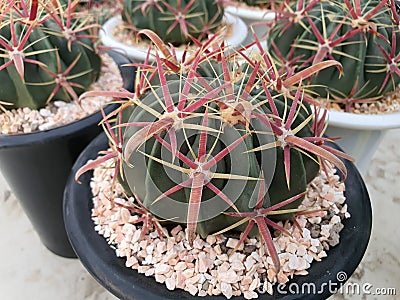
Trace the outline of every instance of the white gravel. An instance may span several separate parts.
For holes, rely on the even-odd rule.
[[[205,240],[197,236],[192,248],[186,239],[185,231],[180,224],[168,232],[168,237],[160,236],[152,225],[148,233],[142,235],[142,224],[137,220],[147,215],[134,213],[135,199],[123,197],[122,188],[119,184],[112,186],[112,169],[109,161],[95,169],[91,184],[94,195],[92,216],[96,231],[105,237],[110,245],[115,247],[117,256],[126,258],[126,266],[136,270],[146,276],[152,276],[158,282],[166,285],[168,289],[183,289],[193,295],[203,296],[210,295],[223,295],[227,298],[242,295],[247,299],[258,298],[258,289],[272,293],[272,286],[277,283],[287,283],[293,276],[308,275],[307,270],[313,261],[319,261],[328,255],[327,250],[338,243],[340,231],[343,227],[341,220],[349,217],[343,192],[345,188],[334,168],[330,168],[328,177],[323,172],[309,185],[308,192],[300,208],[312,208],[312,212],[300,213],[295,218],[297,225],[290,221],[278,223],[285,227],[292,235],[275,234],[274,242],[281,262],[281,270],[276,274],[272,261],[265,246],[256,238],[247,239],[243,247],[232,253],[239,239],[228,234],[215,236],[209,235]]]

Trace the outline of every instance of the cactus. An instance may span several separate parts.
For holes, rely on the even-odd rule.
[[[398,17],[394,4],[389,7],[387,0],[352,0],[338,1],[304,0],[278,11],[278,20],[269,32],[268,43],[275,58],[294,68],[300,69],[305,68],[315,63],[329,59],[339,61],[343,68],[331,68],[323,70],[311,78],[312,90],[323,98],[329,98],[343,104],[343,108],[347,111],[351,111],[354,103],[376,99],[389,92],[393,91],[400,82],[400,71],[399,67],[400,59],[400,32],[398,32]]]
[[[2,83],[0,90],[0,98],[5,108],[27,107],[37,109],[44,107],[50,100],[59,100],[68,101],[75,99],[97,79],[100,71],[101,62],[92,42],[95,37],[91,31],[97,26],[93,24],[87,24],[88,17],[82,15],[78,16],[74,14],[74,7],[71,0],[67,6],[59,6],[59,1],[21,1],[14,0],[1,10],[0,43],[0,49],[2,53],[0,57],[0,79]]]
[[[178,65],[173,58],[163,61],[157,53],[155,65],[141,64],[135,93],[109,91],[107,95],[127,99],[121,107],[117,134],[107,121],[117,114],[105,117],[105,126],[112,148],[77,172],[76,179],[84,172],[109,159],[115,159],[115,174],[129,195],[134,195],[141,207],[147,209],[146,215],[186,224],[189,243],[193,242],[197,231],[201,236],[234,228],[243,232],[241,242],[249,234],[261,233],[277,269],[279,269],[279,261],[267,225],[284,232],[284,228],[276,224],[269,216],[270,211],[276,211],[274,220],[291,218],[305,195],[307,185],[316,175],[326,159],[335,164],[346,178],[346,167],[336,155],[347,156],[330,148],[324,144],[327,139],[322,136],[323,120],[314,119],[310,105],[304,101],[301,80],[328,66],[338,65],[334,62],[325,62],[294,76],[292,82],[282,78],[281,82],[286,91],[282,93],[272,87],[268,64],[273,63],[264,52],[255,61],[240,50],[237,54],[226,55],[223,48],[216,49],[208,44]],[[81,96],[104,94],[89,92]],[[251,229],[255,223],[259,231]]]
[[[78,12],[89,13],[93,18],[97,24],[103,25],[107,20],[115,15],[120,14],[122,10],[123,0],[87,0],[77,1],[75,0],[74,4],[76,7]],[[61,5],[68,6],[68,0],[59,0]]]
[[[224,11],[222,1],[210,0],[197,1],[193,0],[164,0],[160,1],[146,0],[124,0],[122,16],[123,20],[132,26],[136,30],[149,29],[157,33],[164,42],[179,45],[191,42],[191,37],[201,39],[212,33],[216,32],[222,21]]]

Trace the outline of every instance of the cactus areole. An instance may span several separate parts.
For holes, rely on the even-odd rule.
[[[100,57],[96,52],[94,42],[96,25],[87,24],[87,17],[80,17],[74,14],[74,9],[71,4],[58,7],[56,1],[45,3],[32,1],[31,6],[26,6],[25,1],[10,1],[10,5],[1,7],[0,48],[1,53],[0,60],[0,103],[7,109],[25,107],[36,109],[44,107],[49,101],[56,100],[69,101],[75,99],[93,83],[97,80],[100,71],[101,63]]]
[[[124,0],[122,16],[123,20],[134,27],[138,31],[145,29],[149,29],[157,33],[164,42],[176,45],[180,45],[191,42],[191,37],[198,39],[202,39],[209,34],[217,31],[221,24],[224,12],[223,6],[221,1],[211,0],[204,0],[200,1],[190,0],[165,0],[161,1],[147,0]]]
[[[290,6],[278,11],[278,22],[270,29],[268,41],[272,52],[277,59],[294,68],[301,69],[324,60],[335,60],[341,63],[342,68],[333,67],[325,69],[310,78],[311,89],[321,97],[333,99],[361,99],[379,97],[394,90],[400,82],[400,33],[398,29],[399,22],[395,7],[389,8],[386,0],[356,0],[334,1],[307,0],[298,2]]]

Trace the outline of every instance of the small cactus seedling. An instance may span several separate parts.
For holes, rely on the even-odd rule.
[[[223,5],[223,1],[209,0],[198,1],[192,0],[163,0],[159,1],[147,0],[124,0],[122,16],[123,20],[132,26],[135,31],[146,29],[156,32],[165,43],[171,43],[175,45],[185,44],[191,41],[191,37],[201,39],[217,31],[221,24],[224,12]]]
[[[270,29],[268,41],[272,52],[277,60],[284,60],[287,65],[300,70],[319,62],[326,60],[335,60],[341,63],[342,68],[330,68],[322,71],[309,79],[314,86],[313,91],[321,97],[328,98],[340,103],[345,111],[352,111],[354,103],[359,102],[372,101],[395,89],[400,82],[400,55],[399,48],[400,38],[398,17],[394,4],[389,5],[387,0],[348,0],[342,1],[302,0],[290,6],[283,7],[277,13],[278,22]]]
[[[304,196],[309,182],[314,179],[325,160],[333,162],[346,178],[346,169],[343,163],[336,155],[348,157],[324,144],[328,139],[323,136],[323,120],[313,119],[313,112],[305,99],[301,81],[318,71],[338,63],[328,61],[293,75],[293,80],[279,77],[279,72],[270,72],[269,57],[264,51],[253,58],[240,51],[234,54],[225,54],[223,47],[219,48],[207,46],[197,51],[193,57],[177,65],[171,60],[161,59],[157,52],[155,64],[141,64],[138,73],[138,85],[135,93],[108,92],[107,95],[128,99],[123,101],[118,119],[121,123],[114,128],[119,130],[118,137],[106,126],[114,150],[83,167],[76,175],[77,180],[82,173],[108,158],[114,158],[119,179],[129,195],[134,195],[157,219],[187,224],[187,238],[191,246],[197,233],[202,236],[231,229],[243,231],[242,242],[247,235],[260,233],[274,262],[276,269],[279,269],[279,260],[267,225],[285,231],[273,221],[292,218]],[[278,92],[275,85],[278,80],[285,86],[284,92]],[[256,224],[259,231],[251,229]],[[110,122],[107,116],[105,123]]]
[[[3,4],[1,8],[0,45],[0,76],[2,83],[0,90],[0,97],[5,108],[27,107],[37,109],[43,107],[52,99],[68,101],[75,99],[93,83],[99,75],[101,62],[92,42],[97,38],[93,33],[97,25],[88,23],[89,17],[75,14],[74,8],[77,2],[69,0],[68,5],[63,6],[57,1],[46,1],[34,0],[30,1],[15,0],[8,1],[8,5]]]

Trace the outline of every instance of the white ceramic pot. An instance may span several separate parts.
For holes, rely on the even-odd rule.
[[[273,21],[275,17],[275,13],[271,11],[267,10],[253,9],[249,8],[249,9],[241,7],[233,6],[225,6],[225,11],[242,19],[245,23],[250,28],[254,31],[258,38],[263,39],[268,31],[269,28],[267,26],[260,24],[256,23],[264,22]],[[250,42],[253,36],[251,30],[249,30],[249,37],[247,38]]]
[[[102,43],[106,46],[112,47],[114,50],[119,51],[134,59],[138,61],[145,61],[147,54],[147,49],[127,45],[119,41],[113,36],[112,32],[114,28],[122,23],[122,20],[120,16],[115,16],[107,21],[103,26],[103,30],[100,32],[100,36]],[[224,17],[227,23],[232,24],[232,35],[225,40],[225,46],[232,47],[236,47],[241,46],[247,35],[248,31],[246,24],[238,17],[230,14],[225,12]],[[184,52],[183,50],[177,50],[176,53],[178,59],[181,59]]]
[[[355,163],[362,174],[366,174],[368,168],[373,155],[380,143],[386,132],[391,129],[400,128],[400,112],[377,115],[356,114],[334,111],[329,111],[329,124],[326,134],[330,137],[342,137],[342,139],[337,141],[337,142],[343,149],[347,153],[351,155],[356,159],[356,163]]]

